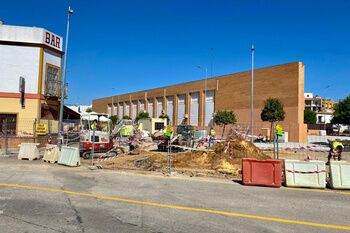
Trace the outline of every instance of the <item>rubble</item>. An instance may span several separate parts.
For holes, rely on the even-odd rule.
[[[212,150],[199,151],[201,150],[172,153],[172,164],[173,168],[176,172],[190,176],[213,176],[236,177],[240,177],[241,163],[242,158],[270,159],[271,157],[265,154],[252,143],[234,135],[231,135],[227,140],[217,143]],[[107,161],[101,161],[98,165],[104,168],[111,169],[127,169],[149,171],[155,171],[165,173],[167,172],[167,153],[163,152],[156,152],[151,150],[152,146],[155,147],[156,143],[138,137],[136,132],[134,142],[137,141],[135,149],[136,153],[129,155],[124,154]]]

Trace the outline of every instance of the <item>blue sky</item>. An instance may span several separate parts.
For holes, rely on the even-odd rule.
[[[305,91],[336,99],[343,98],[350,93],[350,1],[343,0],[333,1],[262,0],[220,1],[179,0],[175,1],[166,0],[146,1],[63,1],[25,1],[1,0],[0,17],[7,24],[43,27],[64,37],[66,26],[66,9],[70,4],[75,12],[71,19],[71,29],[69,45],[68,71],[67,76],[70,90],[68,104],[88,104],[93,99],[110,95],[146,89],[204,78],[204,72],[194,66],[200,65],[209,67],[209,74],[214,76],[243,71],[250,69],[250,47],[253,43],[256,48],[255,58],[256,68],[302,60],[305,64]]]

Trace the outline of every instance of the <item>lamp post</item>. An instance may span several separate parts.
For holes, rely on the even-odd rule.
[[[69,28],[70,17],[73,13],[73,9],[69,6],[67,13],[67,20],[66,39],[65,50],[64,57],[63,76],[63,80],[61,80],[61,99],[60,106],[59,119],[58,145],[60,149],[63,142],[63,121],[64,101],[65,96],[66,78],[66,70],[68,51]]]
[[[202,69],[205,71],[205,81],[204,96],[204,111],[203,115],[204,115],[202,123],[203,126],[205,126],[205,102],[207,89],[207,85],[208,71],[207,67],[198,65],[197,67],[196,65],[197,68]]]
[[[251,120],[250,125],[251,131],[250,129],[251,135],[251,142],[255,141],[254,140],[253,136],[254,130],[253,131],[254,127],[254,52],[255,50],[254,45],[252,45],[251,50],[251,84]]]

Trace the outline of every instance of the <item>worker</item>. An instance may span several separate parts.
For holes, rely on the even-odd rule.
[[[340,142],[336,140],[331,143],[331,148],[329,152],[328,159],[327,163],[326,163],[328,166],[332,157],[333,157],[335,160],[337,156],[339,162],[341,159],[341,155],[344,148],[344,145]]]
[[[188,123],[188,117],[189,119],[188,114],[185,114],[183,119],[181,123],[181,125],[187,125]]]
[[[173,127],[169,126],[167,127],[166,128],[164,135],[165,136],[171,138],[173,135]]]
[[[208,143],[209,149],[215,140],[216,134],[216,133],[215,129],[212,127],[210,129]]]
[[[93,120],[95,121],[91,121],[90,124],[90,129],[92,130],[96,129],[94,130],[100,130],[98,129],[97,120]]]

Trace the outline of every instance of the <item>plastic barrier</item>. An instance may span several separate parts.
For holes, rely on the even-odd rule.
[[[37,145],[38,147],[39,143],[21,143],[20,146],[19,154],[18,155],[18,159],[27,159],[29,160],[40,159],[39,151]]]
[[[55,145],[47,144],[46,146],[44,155],[43,160],[45,162],[55,163],[58,162],[59,157],[60,153],[59,149],[58,149],[57,145]]]
[[[330,161],[330,184],[331,188],[336,189],[350,189],[350,162],[344,161]]]
[[[242,183],[245,185],[257,185],[261,186],[280,187],[282,182],[282,166],[280,160],[266,160],[246,159],[242,159]]]
[[[196,130],[198,131],[194,131],[193,134],[193,138],[198,139],[202,138],[206,138],[208,135],[207,130]]]
[[[286,186],[293,187],[300,187],[321,188],[325,188],[326,184],[326,170],[324,161],[312,160],[307,161],[295,160],[284,160],[285,180]]]
[[[60,156],[58,160],[58,164],[60,164],[68,166],[80,166],[80,159],[79,148],[64,146],[62,146]]]

